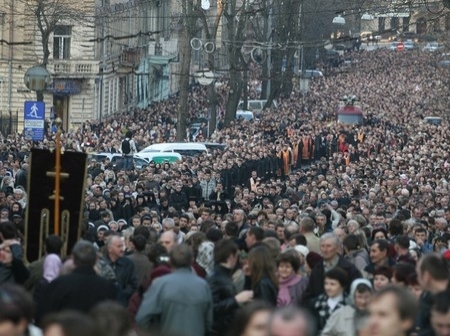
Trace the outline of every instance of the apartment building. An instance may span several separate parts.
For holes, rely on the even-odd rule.
[[[173,78],[170,73],[177,69],[177,39],[171,38],[171,23],[169,11],[169,2],[149,0],[91,0],[77,1],[61,0],[57,1],[39,0],[32,2],[25,0],[0,0],[2,11],[0,14],[0,39],[7,42],[0,43],[0,117],[18,115],[18,120],[14,122],[19,132],[23,127],[23,110],[25,101],[36,100],[36,93],[31,91],[25,86],[24,79],[25,72],[32,66],[41,65],[46,66],[52,77],[43,96],[46,107],[46,116],[50,121],[59,116],[63,121],[63,128],[67,130],[74,129],[86,120],[95,119],[103,119],[115,113],[127,113],[135,106],[144,107],[153,101],[162,99],[177,90],[177,85],[170,83]]]

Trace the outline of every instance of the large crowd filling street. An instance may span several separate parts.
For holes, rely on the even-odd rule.
[[[217,82],[219,126],[209,138],[205,122],[195,136],[188,130],[187,141],[222,143],[197,156],[183,156],[180,162],[152,162],[139,169],[130,157],[151,144],[176,142],[178,96],[104,119],[87,121],[78,129],[64,130],[61,135],[62,150],[89,153],[117,153],[124,156],[124,165],[115,165],[107,158],[98,161],[89,156],[83,208],[84,218],[81,238],[65,257],[62,238],[53,234],[45,238],[45,255],[39,260],[24,260],[24,227],[38,223],[25,223],[31,147],[48,148],[55,147],[55,128],[48,124],[45,141],[31,144],[20,134],[4,136],[0,146],[0,336],[95,336],[159,335],[164,336],[450,336],[450,147],[449,117],[450,68],[441,66],[441,52],[379,50],[348,52],[338,68],[321,62],[319,66],[326,76],[311,79],[308,93],[297,89],[252,120],[238,119],[224,127],[225,100],[229,90],[226,75]],[[337,124],[335,112],[344,95],[357,97],[366,120],[362,125]],[[189,123],[208,114],[207,88],[192,85],[189,96]],[[251,70],[249,96],[256,100],[261,69]],[[428,116],[443,118],[440,126],[423,121]]]

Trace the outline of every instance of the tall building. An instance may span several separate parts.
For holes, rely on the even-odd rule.
[[[15,127],[19,132],[23,127],[24,101],[36,100],[36,93],[29,91],[24,82],[24,74],[31,66],[44,65],[51,74],[51,79],[43,96],[46,106],[46,117],[50,121],[59,116],[63,121],[63,128],[67,130],[74,129],[89,119],[102,119],[115,113],[128,113],[133,106],[145,107],[152,101],[162,99],[178,89],[176,85],[170,83],[177,66],[177,39],[171,39],[171,21],[169,13],[169,2],[146,0],[87,0],[81,1],[59,0],[36,0],[32,2],[20,0],[0,0],[2,11],[0,15],[0,39],[4,41],[0,46],[0,128],[3,133],[8,131],[8,127],[2,127],[2,120],[12,119]],[[13,119],[17,115],[17,122]]]

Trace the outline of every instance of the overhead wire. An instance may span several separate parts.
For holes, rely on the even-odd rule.
[[[273,41],[274,42],[258,41],[241,41],[222,39],[222,44],[225,46],[234,46],[238,47],[245,44],[250,47],[265,49],[297,49],[302,46],[313,46],[324,41],[322,40],[317,40],[309,41],[299,40],[289,41],[284,43]],[[89,42],[100,43],[108,40],[117,41],[142,37],[152,37],[153,35],[162,34],[173,29],[173,27],[169,27],[166,29],[155,31],[140,32],[133,34],[121,35],[109,34],[102,37],[98,37],[81,42],[84,43],[91,43]],[[17,46],[34,44],[33,42],[27,41],[12,42],[4,40],[0,40],[0,45]],[[428,0],[423,0],[426,5],[427,11],[438,16],[427,21],[430,22],[437,20],[444,15],[443,10],[436,12],[431,12],[429,5]],[[311,11],[302,11],[301,15],[313,13],[317,14],[322,13],[336,13],[335,9],[323,9],[325,10]],[[175,15],[162,16],[139,16],[133,15],[132,19],[141,18],[169,18],[184,17]],[[116,24],[109,26],[105,26],[105,30],[113,30],[117,32],[121,32],[121,30],[116,28]],[[20,13],[14,13],[15,16],[19,15],[28,16],[34,16],[34,14]],[[111,19],[111,16],[103,16],[102,19]],[[215,17],[215,15],[203,14],[207,17]],[[374,32],[377,33],[383,33],[392,31],[394,30],[387,30],[384,32]],[[343,10],[343,12],[355,9],[355,8],[347,9],[349,8]],[[87,17],[99,18],[100,17],[95,15]],[[418,23],[417,22],[410,22],[410,26]],[[356,13],[346,14],[347,15],[353,15]],[[360,13],[361,9],[357,8]],[[272,15],[276,16],[277,12]],[[134,8],[126,8],[128,10]],[[128,19],[126,16],[124,20]],[[136,5],[136,8],[140,5]]]

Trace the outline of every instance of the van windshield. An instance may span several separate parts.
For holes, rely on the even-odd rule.
[[[339,114],[338,117],[338,122],[344,124],[362,124],[363,122],[363,117],[362,115],[354,114]]]
[[[144,149],[140,152],[145,153],[156,153],[161,152],[161,150],[151,149],[148,148]]]

